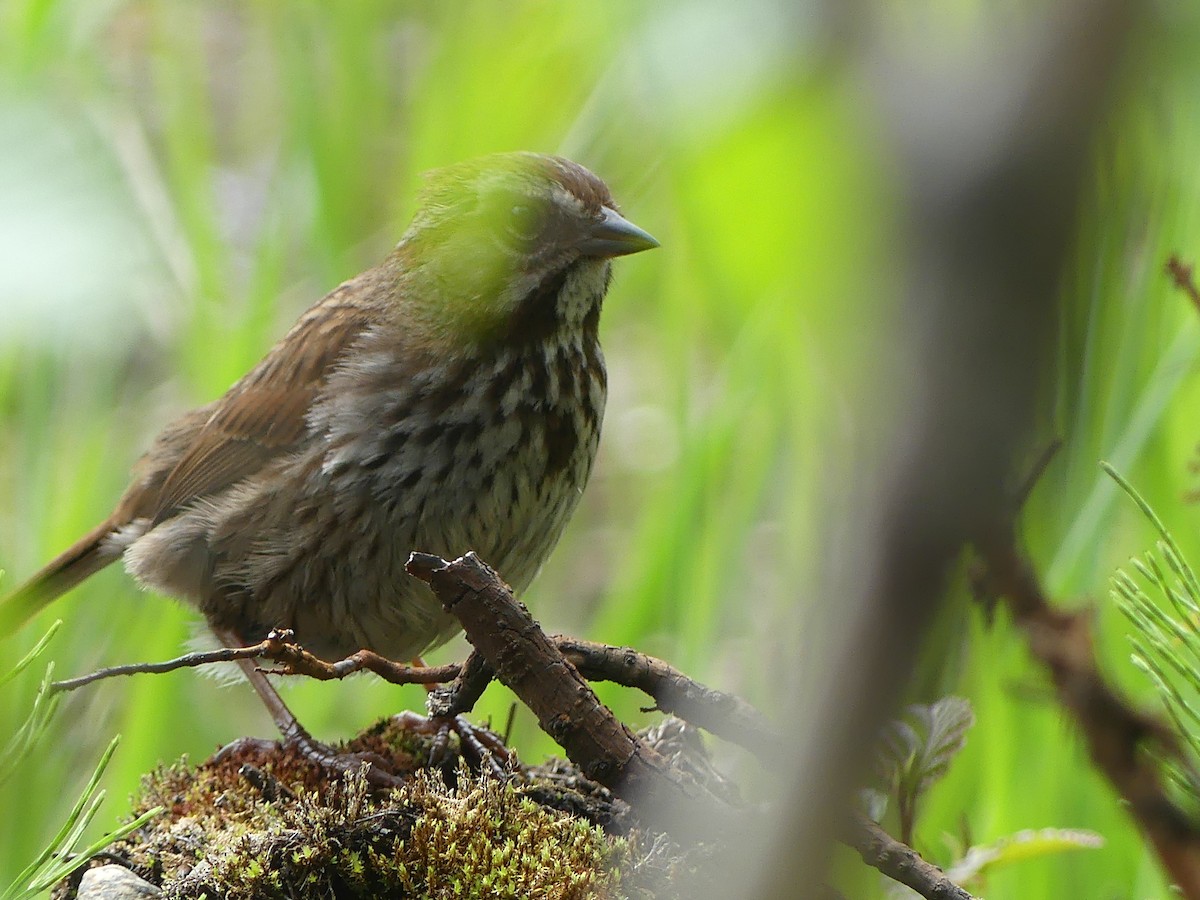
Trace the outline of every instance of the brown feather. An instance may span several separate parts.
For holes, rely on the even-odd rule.
[[[338,289],[303,316],[261,362],[225,394],[162,485],[151,514],[156,525],[197,500],[214,495],[257,473],[269,462],[299,447],[307,431],[307,415],[334,363],[370,323],[367,307],[345,301],[351,284]]]
[[[304,438],[307,412],[336,360],[369,323],[367,307],[355,301],[350,281],[309,311],[260,363],[219,400],[189,412],[168,426],[134,467],[132,482],[111,515],[0,602],[0,636],[14,631],[52,601],[122,555],[120,542],[106,542],[114,533],[140,519],[150,519],[151,528],[198,498],[212,495],[253,474],[273,458],[294,448]]]

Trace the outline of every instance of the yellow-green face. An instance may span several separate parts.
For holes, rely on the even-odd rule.
[[[421,207],[398,249],[405,260],[410,297],[420,305],[419,316],[439,331],[448,330],[461,339],[476,341],[507,332],[512,319],[522,313],[522,305],[570,276],[579,282],[578,289],[602,297],[609,277],[609,258],[658,246],[653,238],[621,217],[605,183],[582,167],[559,158],[527,153],[489,156],[433,172],[420,196]]]

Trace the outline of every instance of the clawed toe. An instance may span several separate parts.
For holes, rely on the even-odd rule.
[[[316,740],[306,732],[290,736],[282,742],[246,737],[240,738],[221,748],[211,760],[216,764],[250,755],[276,755],[280,750],[294,754],[321,768],[341,774],[350,774],[362,771],[368,783],[376,787],[392,787],[401,784],[401,780],[391,772],[388,762],[381,756],[375,753],[342,751]]]
[[[488,769],[496,777],[507,777],[517,770],[517,759],[514,751],[507,747],[499,736],[485,727],[472,725],[463,715],[424,716],[407,710],[392,717],[392,721],[399,727],[416,733],[433,735],[429,764],[434,767],[441,767],[450,756],[449,734],[458,734],[460,751],[471,767],[476,770]]]

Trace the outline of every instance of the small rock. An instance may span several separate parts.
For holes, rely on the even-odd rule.
[[[87,870],[82,877],[76,900],[141,900],[161,896],[161,890],[122,866],[114,864],[109,864]]]

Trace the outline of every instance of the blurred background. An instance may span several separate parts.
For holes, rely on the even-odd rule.
[[[968,2],[882,8],[854,26],[811,2],[560,3],[266,2],[3,0],[0,4],[0,564],[0,595],[108,514],[142,448],[175,414],[223,393],[324,292],[383,257],[405,229],[424,170],[492,151],[526,149],[569,155],[606,178],[627,215],[661,241],[663,249],[620,261],[602,324],[611,388],[600,458],[585,499],[559,548],[525,599],[547,629],[640,648],[717,687],[742,694],[783,722],[818,655],[819,623],[840,600],[821,591],[823,566],[856,553],[841,540],[840,500],[860,493],[888,452],[885,424],[905,415],[864,402],[872,384],[906,377],[882,364],[906,333],[892,306],[905,225],[897,199],[905,188],[894,158],[897,104],[880,109],[880,71],[868,59],[880,40],[943,84],[978,63],[978,35],[1022,27],[1038,4],[1006,4],[985,14]],[[1095,606],[1106,672],[1149,708],[1154,692],[1128,662],[1127,626],[1107,597],[1111,571],[1152,542],[1147,524],[1096,466],[1109,459],[1148,497],[1193,562],[1200,560],[1200,508],[1183,500],[1200,482],[1188,465],[1200,436],[1197,313],[1161,273],[1169,253],[1200,257],[1200,10],[1163,1],[1137,44],[1087,173],[1075,263],[1063,287],[1055,368],[1044,380],[1039,439],[1067,442],[1025,514],[1024,534],[1055,598]],[[925,855],[948,862],[954,841],[991,841],[1024,828],[1087,828],[1104,835],[1104,848],[1025,862],[990,879],[988,897],[1167,896],[1153,861],[1061,716],[1020,638],[1003,618],[990,624],[963,601],[947,614],[922,673],[924,700],[952,692],[970,698],[978,720],[958,761],[924,806],[915,841]],[[103,682],[69,697],[50,734],[0,794],[0,884],[30,860],[55,830],[112,734],[122,734],[98,831],[123,814],[143,772],[184,755],[198,761],[239,735],[273,736],[271,723],[249,689],[184,672]],[[89,581],[3,646],[2,672],[59,616],[66,624],[49,649],[61,678],[111,664],[176,657],[195,636],[198,617],[169,599],[141,594],[116,566]],[[424,693],[360,677],[341,683],[291,685],[285,696],[318,738],[345,739],[381,715],[423,705]],[[18,728],[42,671],[38,666],[0,691],[0,737]],[[517,710],[512,742],[527,762],[554,751],[527,711]],[[601,689],[626,721],[649,724],[640,695]],[[718,759],[755,791],[754,763],[718,744]],[[512,697],[494,685],[477,712],[503,723]],[[1021,63],[993,42],[995,71]],[[431,656],[434,663],[463,657],[460,640]]]

